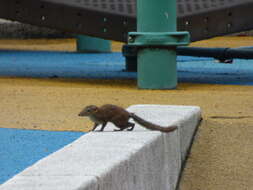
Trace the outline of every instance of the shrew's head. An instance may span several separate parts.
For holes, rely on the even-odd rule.
[[[98,111],[98,107],[94,105],[91,105],[87,106],[77,115],[83,117],[92,115],[93,114]]]

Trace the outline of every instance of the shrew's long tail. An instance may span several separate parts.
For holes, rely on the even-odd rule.
[[[134,119],[134,121],[135,121],[139,124],[146,128],[151,130],[155,130],[163,132],[171,132],[177,129],[177,126],[172,126],[164,127],[154,124],[143,119],[133,113],[130,113],[130,117]]]

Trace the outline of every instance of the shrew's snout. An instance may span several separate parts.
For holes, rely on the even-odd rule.
[[[82,116],[80,117],[85,116],[85,114],[81,112],[77,115],[80,116]]]

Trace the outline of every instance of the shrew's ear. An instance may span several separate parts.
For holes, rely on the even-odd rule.
[[[95,113],[98,111],[98,107],[94,107],[93,110],[94,114]]]

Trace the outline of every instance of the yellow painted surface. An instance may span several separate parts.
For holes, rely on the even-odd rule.
[[[80,131],[86,131],[91,128],[92,123],[87,119],[78,117],[77,114],[83,107],[89,104],[101,105],[105,103],[110,103],[119,105],[125,107],[135,104],[161,104],[184,105],[196,105],[201,107],[204,120],[198,131],[193,147],[182,178],[181,187],[182,190],[242,190],[250,190],[253,186],[253,147],[253,103],[252,99],[253,91],[253,86],[214,85],[202,84],[179,84],[178,90],[160,90],[156,91],[148,90],[140,90],[136,89],[135,81],[131,80],[83,80],[51,79],[9,78],[0,78],[0,104],[1,108],[0,121],[0,127],[34,129]],[[55,50],[74,51],[75,47],[74,40],[70,40],[52,43],[49,41],[42,42],[42,41],[27,42],[13,41],[12,45],[7,41],[0,40],[0,49],[18,49]],[[253,38],[237,37],[227,37],[223,39],[218,38],[212,39],[215,42],[207,41],[197,42],[202,46],[212,46],[217,47],[228,42],[230,47],[252,45]],[[117,43],[114,49],[119,50],[121,44]]]
[[[116,104],[125,107],[135,104],[164,104],[187,105],[196,105],[201,107],[203,112],[203,117],[221,123],[229,123],[234,124],[242,121],[248,124],[253,122],[253,117],[252,113],[253,105],[252,96],[253,90],[253,86],[208,85],[190,84],[180,84],[177,90],[138,90],[134,80],[106,80],[44,79],[15,78],[0,78],[0,104],[2,108],[1,113],[0,126],[12,128],[21,128],[55,130],[63,130],[86,131],[91,124],[88,120],[77,117],[78,112],[85,106],[89,104],[101,105],[107,103]],[[241,119],[218,118],[223,117],[246,117]]]
[[[225,37],[216,37],[211,39],[199,41],[197,42],[191,43],[191,46],[208,47],[232,47],[249,46],[253,46],[253,36],[245,36],[241,37],[235,36],[227,36]]]
[[[75,52],[76,50],[76,39],[72,38],[74,39],[27,39],[23,40],[19,39],[20,40],[12,39],[0,39],[0,49],[4,49],[9,50],[7,49],[16,50],[23,50],[42,51],[60,51]],[[123,43],[117,42],[113,42],[112,45],[112,51],[117,52],[115,51],[120,52],[122,47]]]
[[[0,49],[22,50],[42,51],[76,51],[76,40],[74,39],[28,39],[24,40],[18,39],[20,40],[12,39],[0,39]]]
[[[43,51],[69,51],[71,52],[76,51],[76,40],[74,39],[28,39],[24,40],[8,39],[0,39],[0,49],[24,50]],[[232,36],[229,36],[225,37],[218,37],[207,40],[204,40],[196,42],[190,44],[190,46],[207,47],[231,47],[248,46],[252,46],[253,42],[253,38],[252,36],[242,37]],[[124,43],[117,42],[113,42],[112,45],[112,51],[117,52],[121,52],[121,48]]]

